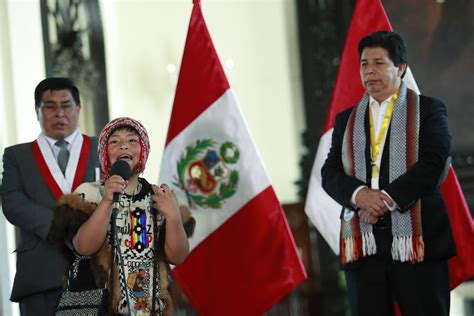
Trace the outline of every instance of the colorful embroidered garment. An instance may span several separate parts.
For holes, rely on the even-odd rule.
[[[162,311],[165,307],[165,301],[161,299],[161,290],[159,282],[159,273],[157,268],[154,273],[154,258],[155,254],[154,243],[154,232],[153,217],[151,213],[151,187],[145,180],[139,178],[142,188],[140,192],[134,196],[122,195],[119,204],[119,209],[116,222],[119,242],[123,259],[124,272],[119,264],[120,271],[119,275],[121,292],[121,297],[118,309],[119,313],[128,314],[127,295],[130,302],[132,315],[148,315],[152,309],[153,286],[156,281],[155,296],[157,300],[155,304],[156,308]],[[78,188],[75,193],[82,195],[87,202],[98,203],[102,200],[103,186],[98,182],[93,183],[85,183]],[[163,226],[163,217],[158,214],[158,231]]]
[[[389,182],[393,181],[412,167],[418,161],[419,133],[420,116],[419,111],[419,96],[402,82],[394,108],[387,138],[389,142]],[[393,241],[392,246],[392,259],[404,262],[408,261],[415,262],[423,261],[424,255],[424,245],[422,236],[421,215],[421,204],[419,200],[407,211],[402,213],[397,210],[391,212]],[[342,146],[342,160],[345,173],[366,183],[367,179],[366,168],[367,163],[364,149],[368,145],[365,124],[365,120],[368,110],[369,96],[367,92],[352,112],[347,123]],[[375,254],[377,250],[372,225],[360,220],[356,212],[350,209],[345,208],[343,217],[341,221],[341,260],[343,264],[355,261],[363,257]]]

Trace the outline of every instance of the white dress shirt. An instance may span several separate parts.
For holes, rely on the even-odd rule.
[[[55,145],[55,144],[58,140],[47,136],[43,134],[49,145],[52,151],[54,156],[57,160],[60,149],[60,147]],[[65,138],[63,139],[68,142],[67,148],[69,152],[70,152],[72,148],[72,144],[77,136],[80,132],[79,128],[77,128],[73,133]]]
[[[371,95],[369,101],[369,108],[371,112],[374,124],[375,137],[378,138],[379,133],[382,126],[383,119],[386,113],[387,109],[392,97],[392,95],[379,104]],[[385,134],[381,141],[379,154],[375,162],[376,166],[380,169],[381,161],[384,147],[386,139],[388,132],[388,128]],[[379,189],[379,179],[380,173],[375,177],[371,177],[371,189]],[[352,195],[351,199],[351,203],[356,207],[355,198],[358,192],[367,186],[359,186]],[[392,207],[386,206],[392,211],[398,208],[396,203]],[[388,193],[383,190],[381,191],[388,196],[393,200]],[[371,145],[370,150],[372,151]]]

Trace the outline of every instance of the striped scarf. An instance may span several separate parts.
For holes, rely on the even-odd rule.
[[[387,137],[389,141],[389,182],[393,181],[412,167],[418,161],[419,133],[419,124],[420,120],[419,109],[419,96],[402,82],[398,98],[395,103],[390,125],[389,133]],[[393,240],[391,250],[393,260],[398,260],[402,262],[422,262],[424,257],[424,247],[421,222],[421,204],[419,200],[403,214],[397,210],[391,212]],[[342,160],[345,173],[364,182],[372,175],[367,176],[367,163],[364,149],[371,144],[367,144],[365,121],[368,109],[369,97],[367,92],[352,112],[347,123],[342,146]],[[376,254],[377,250],[372,225],[360,220],[358,214],[351,209],[345,208],[341,222],[341,260],[343,264],[349,263],[370,255]]]

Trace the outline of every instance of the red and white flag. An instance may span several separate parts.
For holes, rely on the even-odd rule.
[[[261,315],[307,277],[281,205],[276,196],[257,151],[250,136],[235,97],[225,75],[204,20],[199,1],[194,1],[169,127],[160,175],[160,182],[172,183],[179,201],[189,206],[196,221],[195,235],[190,239],[191,252],[185,262],[174,268],[173,275],[199,315]]]
[[[335,118],[338,113],[342,112],[358,103],[364,94],[364,90],[360,81],[359,68],[358,43],[362,38],[371,33],[380,30],[393,31],[380,0],[359,0],[356,4],[346,40],[324,129],[318,148],[311,176],[306,202],[305,210],[308,216],[331,248],[337,255],[339,252],[340,222],[339,218],[341,206],[330,197],[322,188],[321,175],[321,170],[330,148],[333,129]],[[452,289],[468,278],[474,276],[474,224],[452,166],[446,179],[441,187],[444,200],[447,206],[456,244],[458,255],[449,260],[451,283]],[[404,78],[405,83],[413,90],[419,92],[409,68]]]

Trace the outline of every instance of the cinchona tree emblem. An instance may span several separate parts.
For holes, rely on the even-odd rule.
[[[232,165],[236,164],[240,157],[240,153],[236,145],[229,141],[224,142],[221,144],[211,139],[199,139],[194,144],[187,146],[177,163],[177,170],[178,174],[173,183],[174,185],[185,192],[190,207],[195,208],[197,206],[216,209],[221,207],[223,201],[234,195],[237,190],[239,178],[239,174],[237,170],[231,169]]]

